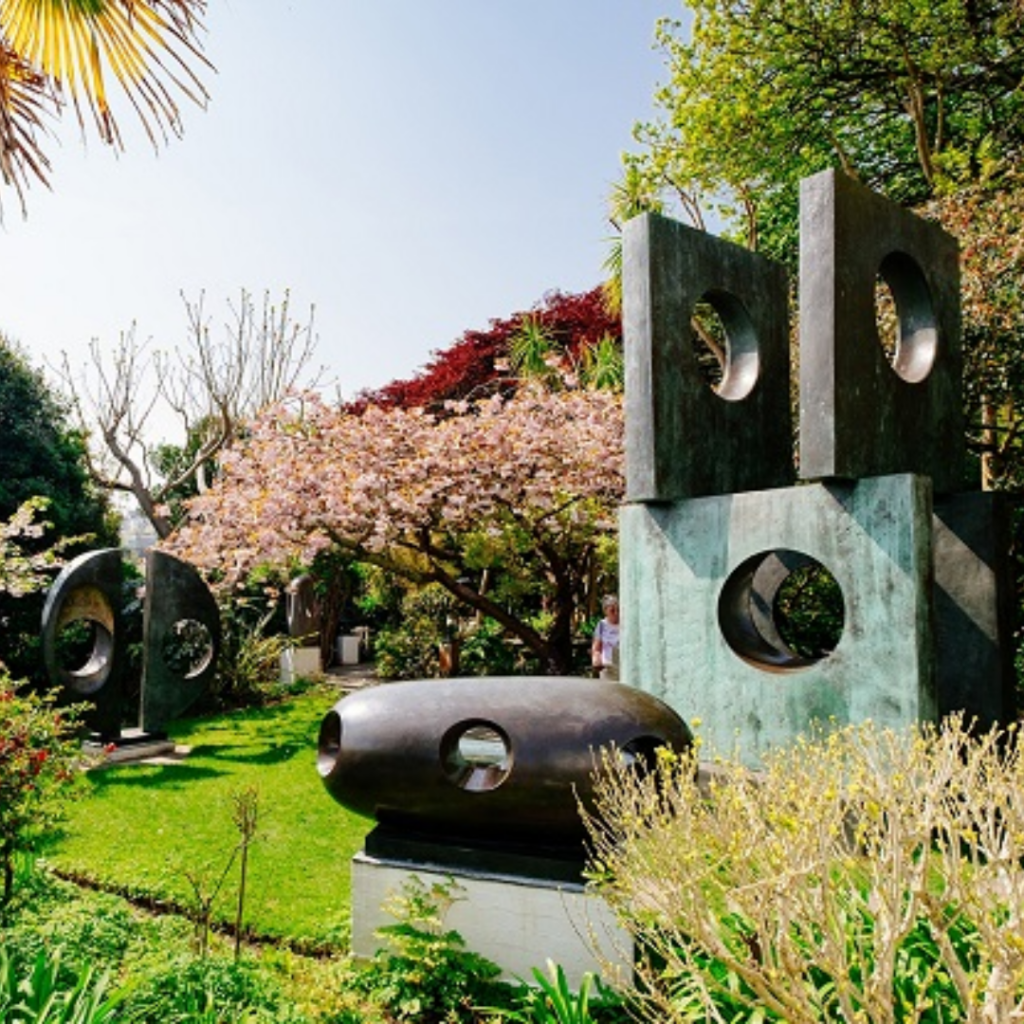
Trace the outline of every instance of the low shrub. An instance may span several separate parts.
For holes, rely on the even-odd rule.
[[[452,595],[438,584],[430,584],[406,593],[401,602],[401,618],[398,624],[380,628],[376,634],[374,644],[375,661],[377,674],[386,679],[432,678],[440,675],[440,648],[456,638],[455,620],[456,604]]]
[[[116,970],[139,935],[139,925],[128,904],[116,897],[101,893],[91,894],[89,900],[83,900],[76,886],[54,878],[43,871],[36,871],[18,891],[18,897],[12,908],[11,920],[3,935],[3,947],[11,961],[24,968],[49,951],[60,950],[61,984],[71,984],[83,965],[88,964],[106,970]]]
[[[597,782],[597,812],[590,820],[593,887],[608,901],[636,943],[637,1004],[647,1017],[661,1021],[899,1022],[1010,1021],[1024,1013],[1024,751],[1017,728],[976,738],[956,720],[942,729],[900,734],[866,725],[811,737],[765,757],[763,770],[752,774],[737,764],[721,764],[706,786],[698,779],[695,760],[662,753],[657,770],[643,777],[609,753],[603,759]]]
[[[430,1023],[451,1020],[472,1020],[474,1007],[508,1005],[510,989],[496,980],[501,969],[484,957],[467,950],[460,934],[445,927],[444,918],[453,901],[459,897],[457,883],[435,884],[428,888],[415,876],[385,904],[385,909],[396,918],[396,924],[381,927],[376,934],[390,947],[378,952],[371,962],[354,977],[354,986],[373,997],[394,1019]]]
[[[0,665],[0,915],[13,894],[16,861],[20,853],[34,850],[61,817],[62,805],[81,781],[77,769],[82,756],[77,736],[82,705],[57,708],[57,691],[42,695],[26,690],[23,684],[12,681]]]
[[[149,971],[135,977],[125,996],[120,1018],[127,1024],[144,1024],[155,1021],[165,1024],[198,1024],[208,1021],[212,1024],[229,1020],[243,1020],[250,1024],[299,1024],[307,1019],[290,1008],[274,978],[255,963],[222,956],[199,957],[183,954],[178,956],[164,956],[158,965],[151,965]]]
[[[110,1024],[121,1019],[118,1015],[121,997],[118,993],[108,994],[109,977],[88,966],[75,973],[69,981],[64,980],[61,951],[40,952],[30,964],[22,966],[9,956],[5,948],[0,947],[0,1019],[7,1024]]]

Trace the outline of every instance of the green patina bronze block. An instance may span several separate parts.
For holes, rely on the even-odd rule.
[[[832,169],[800,182],[800,476],[805,479],[865,477],[910,472],[931,476],[936,495],[966,488],[960,324],[958,247],[955,239],[936,225],[875,194]],[[876,298],[879,287],[893,297],[894,350],[887,354],[883,347]]]
[[[689,720],[698,719],[707,754],[737,754],[751,764],[769,747],[790,742],[816,720],[840,725],[869,719],[893,729],[936,718],[937,705],[932,606],[932,499],[928,478],[901,473],[849,483],[818,483],[766,491],[690,499],[663,505],[630,504],[622,508],[620,583],[623,614],[622,681],[658,696]],[[776,597],[791,568],[815,563],[831,574],[842,596],[841,631],[833,650],[799,654],[784,641],[773,617]]]
[[[624,228],[623,313],[626,386],[626,499],[659,501],[787,485],[795,479],[790,398],[787,286],[784,268],[750,251],[658,215],[648,214],[629,221]],[[712,311],[725,336],[720,380],[712,384],[701,371],[690,323],[699,306]]]

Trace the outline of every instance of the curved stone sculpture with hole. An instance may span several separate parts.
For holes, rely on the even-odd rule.
[[[121,549],[106,549],[79,556],[66,566],[49,590],[42,617],[42,646],[47,677],[68,703],[86,701],[94,706],[84,717],[85,726],[104,742],[120,740],[125,716],[124,677],[127,642],[123,613],[124,553]],[[214,674],[220,641],[219,612],[210,591],[194,567],[166,553],[150,549],[146,554],[146,577],[143,610],[143,665],[140,703],[137,724],[144,733],[160,733],[170,721],[182,714],[208,688]]]
[[[318,770],[329,793],[341,804],[386,826],[448,842],[488,842],[540,848],[566,845],[579,849],[585,833],[577,802],[590,805],[595,755],[600,749],[614,747],[626,757],[648,762],[661,745],[682,752],[693,742],[685,722],[659,699],[626,686],[570,677],[509,677],[421,680],[383,685],[346,696],[324,717],[319,736]]]
[[[84,725],[105,741],[118,737],[120,728],[125,646],[123,638],[121,553],[119,549],[106,549],[80,555],[65,566],[49,590],[42,615],[42,650],[47,677],[67,702],[88,702],[93,706],[84,717]]]
[[[147,732],[159,732],[169,722],[180,715],[203,694],[213,679],[220,642],[220,622],[216,602],[202,578],[192,565],[163,552],[151,548],[146,554],[146,596],[143,627],[143,681],[140,715],[140,727]]]

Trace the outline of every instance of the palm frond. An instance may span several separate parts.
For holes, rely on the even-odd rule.
[[[0,38],[0,181],[14,188],[24,209],[24,190],[33,179],[48,185],[49,161],[41,149],[39,139],[45,132],[44,116],[55,111],[55,102],[48,80],[28,64]]]
[[[121,146],[120,131],[109,101],[108,80],[112,80],[121,87],[154,145],[181,130],[180,114],[175,98],[179,93],[204,106],[208,95],[193,67],[209,67],[199,44],[200,17],[206,6],[202,0],[0,0],[0,32],[11,50],[52,83],[58,99],[68,98],[82,122],[82,108],[88,106],[102,141]]]

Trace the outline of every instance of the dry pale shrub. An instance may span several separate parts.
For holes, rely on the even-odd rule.
[[[1024,1020],[1024,760],[1018,729],[974,738],[957,720],[940,729],[900,735],[865,724],[810,738],[768,756],[758,774],[726,763],[698,779],[695,761],[661,752],[657,770],[644,775],[612,753],[604,756],[597,778],[597,811],[590,819],[593,886],[614,909],[637,949],[636,994],[644,1016],[657,1021],[916,1022],[1008,1022]]]

